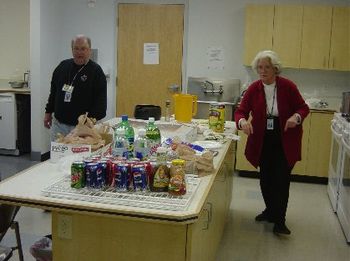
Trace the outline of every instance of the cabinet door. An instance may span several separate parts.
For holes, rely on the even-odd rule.
[[[302,25],[303,7],[296,5],[275,5],[274,23],[273,34],[273,49],[279,56],[284,67],[299,68],[300,64],[301,43],[302,29]]]
[[[301,158],[302,156],[302,160],[296,163],[292,171],[292,174],[303,175],[307,175],[306,168],[308,160],[308,144],[309,140],[310,124],[310,118],[311,118],[310,114],[304,119],[303,124],[303,128],[302,147],[302,153]]]
[[[245,148],[247,140],[247,136],[243,131],[239,130],[238,133],[239,137],[240,135],[240,139],[237,143],[236,163],[236,170],[249,171],[257,171],[247,160],[244,153],[245,153]]]
[[[244,54],[244,64],[249,66],[254,58],[258,52],[266,49],[271,50],[272,48],[273,19],[274,15],[274,5],[247,5],[246,9],[245,26],[245,34],[244,45],[245,49]]]
[[[350,71],[350,49],[349,44],[350,44],[349,40],[350,36],[350,7],[333,7],[332,31],[331,42],[330,54],[329,67],[331,69],[343,71]]]
[[[331,29],[332,7],[328,6],[304,6],[303,21],[302,43],[301,56],[301,61],[300,68],[319,69],[327,69],[328,67],[329,56]]]
[[[331,132],[330,127],[333,114],[328,113],[316,112],[312,112],[311,114],[310,131],[308,148],[307,167],[307,173],[309,176],[328,177],[329,162],[329,158],[331,141]]]

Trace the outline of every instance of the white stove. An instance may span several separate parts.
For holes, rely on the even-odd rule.
[[[337,213],[338,217],[346,238],[347,242],[350,242],[350,117],[335,112],[331,125],[332,136],[330,158],[329,170],[328,185],[327,189],[333,210]]]

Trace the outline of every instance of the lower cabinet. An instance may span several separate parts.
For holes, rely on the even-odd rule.
[[[220,243],[228,215],[232,196],[232,192],[235,148],[236,144],[232,142],[230,147],[218,173],[199,219],[196,223],[190,225],[188,230],[189,234],[188,250],[189,248],[191,255],[187,260],[215,261],[216,251]]]
[[[331,121],[333,117],[333,112],[323,111],[311,111],[307,118],[303,122],[302,156],[302,160],[296,163],[292,171],[292,174],[320,177],[328,177],[328,173],[329,157],[331,141],[331,130],[330,132]],[[237,143],[236,170],[247,171],[257,171],[246,159],[244,153],[247,137],[242,131],[238,131],[238,135],[242,138]]]

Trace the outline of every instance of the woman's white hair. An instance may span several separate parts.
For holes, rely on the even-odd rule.
[[[276,69],[276,73],[277,75],[281,73],[282,69],[282,65],[277,54],[273,51],[269,50],[263,50],[265,51],[260,51],[255,57],[252,62],[252,68],[257,74],[257,68],[259,60],[267,58],[269,59],[271,63]]]

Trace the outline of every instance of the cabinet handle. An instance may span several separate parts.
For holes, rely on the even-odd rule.
[[[212,219],[212,203],[208,202],[206,203],[208,207],[207,207],[202,210],[206,211],[207,215],[207,217],[206,226],[201,229],[203,230],[207,230],[209,229],[209,225]]]
[[[333,57],[332,61],[333,60],[332,64],[332,68],[336,67],[335,66],[335,58]]]

